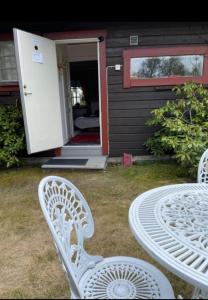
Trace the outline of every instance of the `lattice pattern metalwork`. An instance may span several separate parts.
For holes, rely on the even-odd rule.
[[[203,152],[205,153],[203,153],[199,163],[198,170],[197,182],[200,183],[208,183],[208,149]]]
[[[168,269],[183,279],[201,290],[200,295],[207,294],[208,290],[208,185],[195,183],[196,184],[181,184],[165,186],[148,191],[139,196],[132,204],[129,211],[130,226],[136,238],[149,253],[158,261]]]
[[[128,257],[121,257],[103,258],[100,256],[92,256],[87,253],[84,248],[84,240],[92,237],[94,230],[94,224],[90,209],[85,199],[78,189],[70,182],[63,178],[55,176],[47,176],[39,183],[39,198],[42,210],[49,226],[60,260],[67,274],[70,284],[72,298],[121,299],[142,297],[151,299],[155,298],[168,299],[174,299],[174,294],[172,288],[168,280],[158,269],[144,261]]]
[[[71,264],[77,278],[79,280],[83,273],[89,268],[93,267],[96,262],[102,260],[102,257],[95,256],[91,256],[84,250],[84,239],[90,238],[94,232],[94,224],[90,210],[82,195],[74,186],[53,177],[51,180],[46,182],[43,190],[45,203],[48,214],[58,237]]]
[[[125,262],[125,258],[124,261],[114,261],[114,263],[106,263],[99,268],[96,268],[96,273],[90,274],[86,280],[83,286],[84,298],[89,299],[143,299],[141,298],[150,299],[157,299],[166,298],[163,296],[169,296],[164,294],[161,290],[161,277],[157,278],[153,269],[152,266],[145,265],[145,264],[142,260],[139,265],[139,261],[131,261],[129,260]]]
[[[186,240],[189,244],[197,249],[201,249],[205,255],[208,253],[208,192],[185,192],[168,197],[161,203],[160,207],[162,219],[167,227],[176,235],[180,238]]]

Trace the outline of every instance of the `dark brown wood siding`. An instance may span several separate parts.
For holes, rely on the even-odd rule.
[[[208,44],[208,22],[194,22],[190,23],[180,22],[160,23],[146,22],[141,23],[137,22],[131,23],[114,22],[108,23],[93,22],[87,25],[82,22],[76,23],[70,22],[66,22],[60,26],[52,22],[46,25],[42,24],[33,24],[29,23],[21,25],[21,29],[42,34],[46,32],[62,31],[96,29],[107,29],[107,47],[106,51],[107,61],[107,66],[112,66],[116,64],[123,64],[123,50],[140,47],[159,47],[163,46]],[[129,152],[135,155],[145,154],[147,152],[143,144],[152,133],[153,129],[144,124],[150,116],[151,110],[164,104],[167,100],[174,99],[174,95],[171,91],[171,88],[163,87],[138,87],[123,89],[123,70],[117,71],[109,68],[108,75],[108,95],[109,117],[109,128],[110,156],[120,156],[125,152]],[[7,104],[15,104],[18,94],[8,94],[0,95],[0,103]],[[129,35],[138,35],[139,39],[139,46],[129,46]],[[0,27],[0,32],[12,32],[12,27],[18,27],[14,24],[6,25]]]
[[[155,131],[153,129],[144,124],[151,115],[151,110],[165,104],[167,100],[174,100],[175,96],[170,87],[143,87],[123,88],[123,70],[117,72],[112,68],[108,68],[108,95],[109,117],[109,132],[110,156],[121,156],[124,152],[128,152],[134,155],[138,155],[147,154],[144,143],[150,135]],[[155,47],[181,45],[185,45],[208,44],[208,23],[156,23],[152,24],[136,23],[125,26],[125,24],[118,26],[108,28],[107,41],[107,66],[112,66],[116,64],[123,64],[123,50],[141,47]],[[129,39],[130,35],[138,35],[139,39],[139,46],[129,46]]]
[[[20,102],[20,96],[19,92],[0,92],[0,104],[5,105],[16,105],[19,100]]]

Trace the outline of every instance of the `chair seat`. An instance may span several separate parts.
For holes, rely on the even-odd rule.
[[[156,268],[152,265],[142,260],[134,258],[121,256],[119,257],[104,258],[102,262],[98,263],[94,268],[89,270],[84,274],[79,283],[82,294],[82,298],[87,299],[174,299],[174,292],[167,278]]]

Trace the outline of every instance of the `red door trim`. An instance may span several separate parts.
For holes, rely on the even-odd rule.
[[[171,47],[149,48],[127,49],[123,50],[123,54],[124,68],[123,67],[124,88],[127,88],[139,86],[150,86],[171,85],[175,85],[182,84],[189,81],[193,81],[198,83],[207,84],[208,82],[208,60],[207,56],[208,52],[208,47],[205,45],[193,45],[185,46],[179,45],[181,46],[177,46]],[[178,76],[163,78],[153,78],[135,79],[131,79],[130,72],[130,62],[131,58],[149,57],[153,57],[169,55],[193,55],[195,54],[204,55],[204,59],[203,74],[202,76]]]
[[[13,41],[13,34],[11,33],[1,33],[0,36],[0,41]]]
[[[19,85],[17,84],[11,84],[5,85],[1,84],[3,85],[0,84],[0,92],[19,92]]]
[[[100,79],[101,99],[101,115],[102,121],[101,119],[102,125],[102,149],[103,155],[108,155],[109,153],[109,148],[108,129],[108,112],[107,93],[107,89],[106,70],[106,43],[105,39],[102,43],[101,41],[99,45],[100,63]]]
[[[108,115],[107,96],[107,92],[106,69],[106,43],[105,38],[107,34],[105,30],[93,30],[89,31],[79,31],[61,32],[47,33],[43,35],[46,37],[55,40],[59,40],[75,38],[97,38],[101,36],[104,37],[104,40],[99,43],[99,48],[100,70],[100,84],[101,104],[101,116],[102,138],[102,153],[103,155],[107,155],[109,154],[109,150],[108,127]]]
[[[49,38],[54,40],[58,39],[57,40],[77,38],[96,38],[100,36],[104,36],[105,37],[107,33],[106,30],[93,30],[87,31],[88,30],[84,31],[74,31],[58,32],[54,32],[46,33],[43,35],[47,38]]]

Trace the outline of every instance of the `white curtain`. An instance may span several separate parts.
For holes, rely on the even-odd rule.
[[[11,41],[3,41],[5,42],[0,42],[0,82],[7,82],[16,81],[18,80],[17,75],[16,63],[14,47],[14,43]]]

